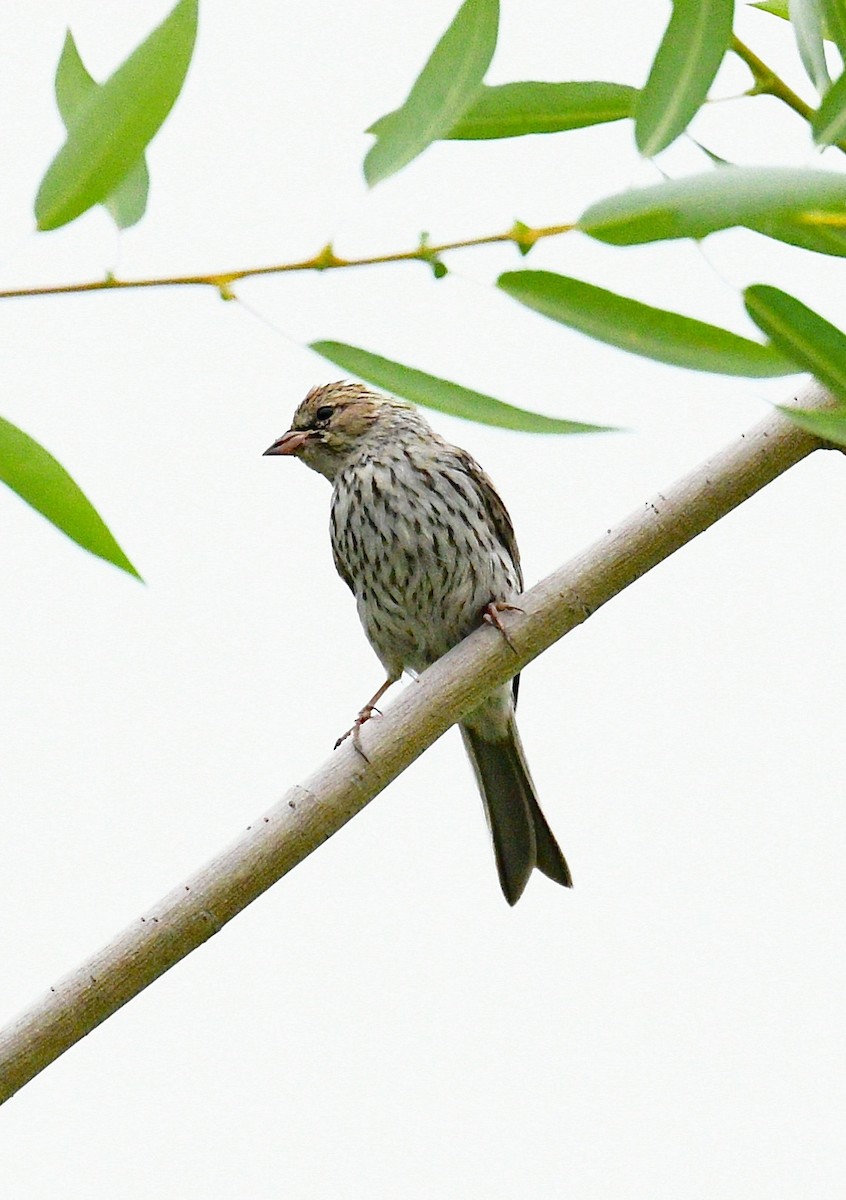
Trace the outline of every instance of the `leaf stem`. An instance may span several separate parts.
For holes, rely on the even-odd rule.
[[[759,94],[770,95],[778,99],[810,124],[816,110],[790,88],[778,74],[737,37],[733,35],[731,48],[736,55],[742,59],[752,73],[755,83],[749,94],[754,95]],[[846,154],[846,140],[832,144]]]
[[[748,66],[755,80],[755,84],[751,94],[768,94],[777,98],[806,120],[809,120],[814,110],[794,92],[789,87],[772,68],[767,65],[748,47],[735,36],[732,37],[731,48]]]

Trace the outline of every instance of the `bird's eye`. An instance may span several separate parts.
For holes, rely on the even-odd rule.
[[[332,406],[328,405],[325,405],[318,408],[315,413],[315,419],[320,422],[328,421],[332,415],[334,410]]]

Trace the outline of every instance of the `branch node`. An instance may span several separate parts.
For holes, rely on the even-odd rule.
[[[528,226],[521,221],[516,219],[508,235],[516,245],[521,255],[525,257],[529,253],[536,243],[540,235],[538,231]]]
[[[418,246],[414,257],[430,266],[436,279],[440,279],[446,276],[448,269],[436,252],[430,246],[428,232],[424,231],[419,234]]]
[[[237,298],[232,286],[234,280],[234,276],[219,276],[210,278],[210,282],[217,290],[222,301],[235,301]]]
[[[323,249],[314,257],[313,264],[314,269],[320,271],[344,266],[347,262],[335,255],[331,241],[323,247]]]

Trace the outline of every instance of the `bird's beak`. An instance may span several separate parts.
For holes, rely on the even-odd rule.
[[[298,453],[308,440],[311,431],[305,430],[289,430],[272,444],[267,450],[263,452],[263,456],[288,455],[293,455]]]

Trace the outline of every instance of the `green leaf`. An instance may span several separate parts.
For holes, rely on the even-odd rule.
[[[842,55],[846,54],[846,9],[844,9],[843,0],[821,0],[823,18],[822,31],[824,39],[836,42]],[[790,20],[789,4],[787,0],[760,0],[748,6],[756,8],[786,20]]]
[[[709,159],[713,166],[720,167],[734,165],[731,161],[722,157],[702,143],[698,141],[690,135],[688,135],[690,142],[700,150]]]
[[[703,103],[731,40],[734,2],[730,0],[673,0],[673,12],[644,87],[638,99],[635,112],[635,140],[642,155],[651,157],[670,145],[686,128]]]
[[[846,136],[846,72],[844,72],[825,94],[818,111],[814,113],[811,124],[815,141],[822,146],[838,143]]]
[[[747,222],[747,227],[762,234],[806,250],[834,256],[846,256],[846,227],[834,225],[812,224],[807,221],[787,215]]]
[[[142,160],[136,164],[112,192],[102,202],[120,229],[126,229],[140,221],[146,210],[149,187],[149,175],[146,162]]]
[[[66,129],[70,126],[76,114],[97,89],[98,85],[83,64],[71,32],[68,30],[57,67],[55,79],[55,94],[59,112]]]
[[[42,446],[13,424],[0,417],[0,480],[80,546],[140,579],[138,573],[119,546],[97,512],[68,473]]]
[[[55,229],[71,221],[112,194],[136,164],[169,113],[180,92],[191,59],[196,33],[198,0],[180,0],[176,7],[105,83],[98,87],[74,111],[66,142],[51,163],[41,183],[35,202],[35,214],[39,230]]]
[[[811,373],[825,386],[842,399],[846,399],[846,335],[797,299],[775,287],[760,284],[748,287],[744,294],[747,311],[755,322],[771,340],[805,370]]]
[[[831,83],[825,57],[823,38],[822,15],[818,0],[789,0],[789,13],[800,58],[808,76],[820,95],[824,95]]]
[[[474,422],[524,432],[556,434],[567,434],[611,431],[608,427],[554,418],[517,408],[492,397],[382,357],[348,344],[332,341],[311,342],[310,348],[327,360],[374,385],[417,404]]]
[[[627,85],[601,81],[567,82],[562,83],[527,81],[491,87],[484,86],[477,101],[458,123],[449,130],[446,138],[466,140],[505,138],[572,130],[623,119],[632,116],[637,89]]]
[[[66,129],[70,129],[76,114],[99,87],[84,66],[70,30],[68,30],[56,72],[55,89],[57,104]],[[139,221],[145,212],[149,187],[149,174],[143,154],[125,177],[103,201],[119,229],[128,228]]]
[[[804,410],[785,406],[776,406],[783,413],[802,428],[828,441],[842,446],[846,444],[846,406],[839,406],[827,411]]]
[[[526,81],[491,87],[483,85],[477,100],[458,122],[443,137],[452,140],[497,139],[565,131],[623,119],[632,115],[637,89],[626,85],[601,81],[561,83]],[[379,119],[367,131],[378,135],[387,127],[395,116],[391,113]]]
[[[846,3],[842,0],[821,0],[821,4],[823,20],[823,32],[824,36],[835,42],[842,58],[846,63]]]
[[[381,124],[378,138],[365,157],[364,172],[367,183],[371,187],[400,170],[451,129],[476,100],[496,45],[499,15],[499,0],[465,0],[452,23],[438,43],[401,108],[389,114]]]
[[[846,214],[846,175],[828,171],[792,168],[742,167],[727,166],[709,172],[617,194],[591,205],[579,219],[578,228],[596,239],[618,246],[681,238],[702,238],[716,231],[738,225],[754,228],[756,223],[778,215],[831,214],[842,220]]]
[[[781,18],[785,20],[789,20],[788,0],[758,0],[758,2],[752,3],[748,6],[756,8]]]
[[[500,275],[497,285],[517,301],[550,318],[599,340],[635,354],[686,368],[724,374],[755,377],[781,376],[798,372],[796,364],[773,347],[749,340],[729,331],[676,313],[653,307],[576,279],[544,271],[521,270]]]

